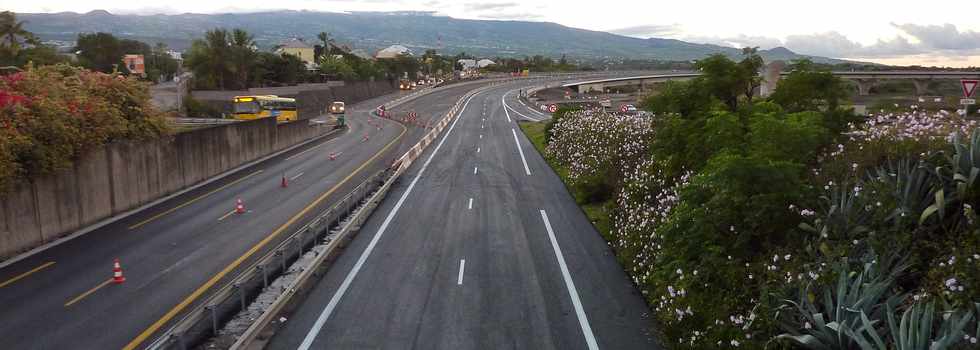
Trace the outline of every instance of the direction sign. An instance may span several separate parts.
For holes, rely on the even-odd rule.
[[[965,99],[971,98],[974,94],[979,83],[980,85],[980,80],[961,80],[961,84],[963,89]]]
[[[552,104],[548,106],[548,111],[551,113],[555,113],[557,110],[557,106],[556,104]]]
[[[976,104],[976,100],[974,99],[961,99],[960,102],[960,104],[965,105],[974,105]]]

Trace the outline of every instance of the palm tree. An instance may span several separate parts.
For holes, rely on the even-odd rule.
[[[324,50],[324,54],[331,54],[331,47],[335,42],[330,33],[326,32],[320,32],[317,36],[319,40],[323,43]]]
[[[231,44],[233,52],[234,62],[233,71],[234,69],[239,85],[243,88],[247,88],[249,81],[249,72],[254,65],[256,55],[254,49],[255,44],[254,37],[244,30],[235,28],[231,34]]]
[[[0,14],[0,48],[7,49],[11,55],[16,55],[20,48],[21,40],[32,44],[36,44],[37,40],[32,33],[24,29],[25,21],[17,21],[16,14],[10,11],[5,11]]]

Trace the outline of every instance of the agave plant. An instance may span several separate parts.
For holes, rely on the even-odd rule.
[[[848,262],[844,261],[837,265],[837,281],[835,286],[826,286],[820,295],[815,295],[812,290],[813,284],[808,284],[802,292],[799,301],[788,301],[778,310],[777,317],[786,333],[778,335],[775,339],[790,342],[807,349],[822,350],[859,348],[860,342],[855,334],[874,334],[879,337],[884,332],[879,321],[884,312],[884,302],[897,303],[904,299],[904,295],[887,296],[893,288],[896,279],[908,266],[904,261],[894,258],[888,258],[883,261],[864,262],[862,272],[852,272]]]
[[[886,219],[898,226],[902,226],[915,215],[921,224],[928,215],[922,214],[935,203],[937,196],[942,197],[940,179],[921,162],[909,159],[904,159],[876,168],[877,175],[873,180],[884,184],[888,187],[893,189],[893,197],[896,202],[896,210]],[[937,211],[942,210],[946,206],[941,206]]]
[[[829,196],[821,196],[827,207],[823,216],[815,220],[813,224],[801,223],[799,228],[818,234],[823,237],[833,237],[837,239],[850,239],[858,236],[868,231],[867,225],[871,218],[870,213],[863,209],[862,197],[845,186],[831,190]]]
[[[935,214],[940,222],[946,220],[946,227],[955,229],[956,225],[961,222],[962,216],[958,215],[949,217],[945,214],[952,212],[961,214],[961,210],[947,210],[951,207],[959,208],[971,201],[977,192],[976,182],[980,176],[980,129],[976,129],[968,141],[964,144],[961,134],[954,134],[952,142],[953,150],[946,157],[946,164],[936,168],[935,173],[942,184],[935,193],[935,201],[920,214],[920,225]]]
[[[848,334],[857,342],[862,350],[945,350],[964,340],[965,328],[974,318],[973,310],[968,310],[964,312],[954,310],[942,312],[937,319],[935,309],[935,301],[925,302],[916,302],[902,313],[900,320],[896,318],[896,308],[898,300],[893,300],[886,304],[887,309],[888,337],[884,337],[873,331],[866,331],[876,326],[877,321],[873,321],[862,314],[863,329],[852,331]],[[939,321],[938,330],[933,321]]]

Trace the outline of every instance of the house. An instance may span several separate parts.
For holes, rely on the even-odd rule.
[[[309,66],[315,64],[315,54],[314,47],[306,43],[300,39],[291,39],[280,44],[275,53],[288,54],[296,56],[306,63]]]
[[[478,68],[484,68],[491,65],[495,65],[494,61],[487,59],[482,59],[478,60],[472,59],[461,59],[456,62],[465,70],[468,70]]]
[[[401,55],[411,55],[411,51],[407,47],[400,45],[393,45],[388,47],[377,52],[378,53],[374,56],[379,59],[387,59],[396,58]]]

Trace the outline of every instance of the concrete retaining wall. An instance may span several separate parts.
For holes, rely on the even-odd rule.
[[[112,216],[143,205],[246,163],[329,131],[333,127],[299,122],[277,125],[272,118],[218,126],[180,133],[164,139],[140,143],[114,143],[93,151],[77,161],[73,167],[53,176],[41,178],[15,186],[10,192],[0,195],[0,261]]]
[[[354,104],[375,97],[397,91],[397,82],[384,80],[383,81],[335,82],[320,84],[303,84],[296,86],[265,88],[256,88],[247,90],[227,91],[200,90],[191,92],[194,98],[216,108],[224,113],[230,113],[232,109],[231,99],[235,96],[260,94],[296,98],[299,118],[304,119],[312,118],[321,115],[327,106],[334,101],[342,101],[349,105]]]

